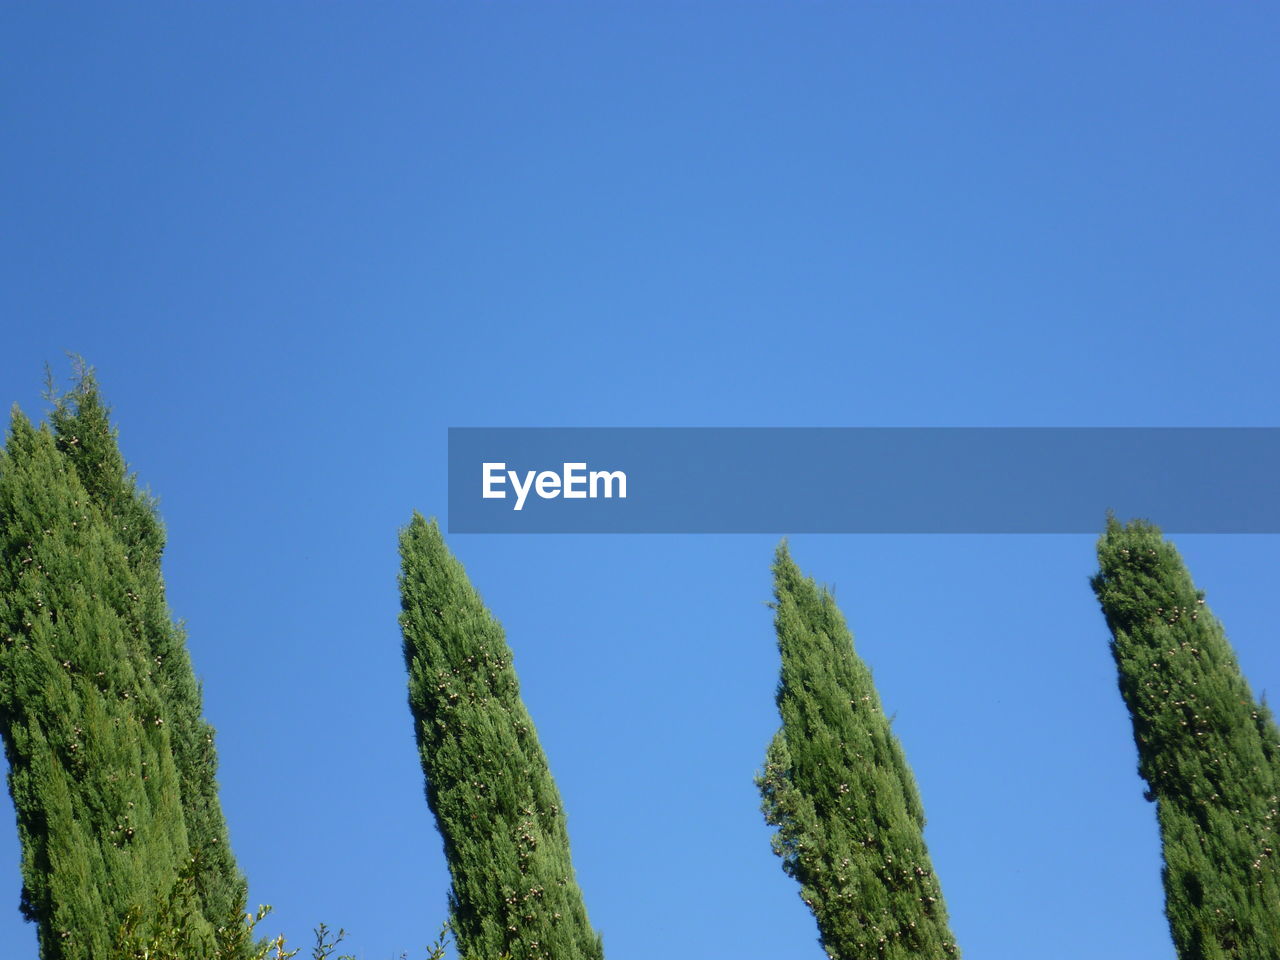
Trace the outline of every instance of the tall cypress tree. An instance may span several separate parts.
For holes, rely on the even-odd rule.
[[[930,960],[959,957],[941,893],[923,838],[925,818],[916,785],[882,707],[869,670],[853,649],[852,637],[830,593],[802,574],[782,543],[773,564],[775,627],[782,666],[776,701],[783,722],[768,749],[763,773],[758,779],[766,821],[777,829],[772,843],[786,873],[799,881],[802,898],[816,916],[822,948],[834,960]]]
[[[9,781],[22,844],[23,912],[38,925],[41,960],[100,960],[108,956],[116,931],[126,916],[164,899],[190,858],[170,731],[170,713],[157,683],[155,664],[140,652],[146,625],[144,584],[113,529],[46,427],[36,428],[15,408],[5,449],[0,456],[0,729],[10,767]],[[202,916],[186,917],[191,942],[212,946],[212,932]]]
[[[1112,633],[1111,647],[1118,669],[1120,691],[1131,715],[1141,774],[1148,784],[1147,799],[1155,802],[1162,836],[1166,911],[1180,960],[1247,960],[1280,957],[1280,869],[1276,862],[1280,732],[1265,706],[1255,701],[1219,622],[1210,612],[1174,546],[1163,539],[1158,528],[1141,520],[1123,526],[1112,516],[1098,544],[1100,570],[1091,582]]]
[[[441,832],[452,879],[450,899],[453,926],[461,957],[489,960],[508,954],[515,960],[600,960],[601,941],[590,925],[572,866],[564,810],[524,703],[502,627],[484,606],[461,565],[448,550],[437,525],[416,514],[400,538],[403,647],[409,674],[409,697],[426,785],[427,800]]]
[[[50,421],[59,448],[122,545],[139,584],[137,606],[142,626],[137,640],[140,654],[154,665],[154,682],[164,703],[174,760],[179,775],[181,805],[190,845],[196,858],[192,880],[204,917],[216,928],[231,926],[244,913],[248,887],[234,860],[218,795],[217,764],[213,728],[203,719],[202,694],[191,663],[183,629],[174,621],[166,601],[161,562],[166,537],[153,499],[138,488],[135,477],[129,473],[92,370],[77,360],[77,378],[72,391],[56,398]]]

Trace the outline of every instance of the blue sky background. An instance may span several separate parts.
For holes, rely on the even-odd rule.
[[[6,4],[0,11],[2,398],[39,412],[42,365],[77,350],[97,366],[131,462],[160,497],[171,540],[166,572],[219,735],[224,805],[253,900],[277,906],[272,926],[302,943],[316,921],[346,926],[364,960],[420,951],[446,914],[447,876],[415,756],[397,625],[395,533],[414,510],[443,513],[448,425],[1276,425],[1279,74],[1275,9],[1265,4],[268,4]],[[1145,803],[1101,617],[1088,587],[1093,539],[1079,536],[802,536],[791,541],[799,564],[835,588],[923,789],[930,844],[961,944],[970,958],[1172,960],[1162,909],[1154,808]],[[508,632],[525,693],[568,808],[578,876],[611,960],[666,955],[818,960],[814,924],[770,851],[751,779],[776,723],[768,564],[776,538],[760,536],[455,536],[450,543]],[[1276,537],[1177,537],[1256,689],[1280,690],[1274,611]],[[18,919],[18,847],[11,829],[0,831],[0,942],[7,957],[34,957],[34,931]]]

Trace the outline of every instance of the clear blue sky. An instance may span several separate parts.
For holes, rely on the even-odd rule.
[[[443,514],[448,425],[1277,425],[1280,56],[1275,8],[1265,4],[387,3],[268,4],[6,4],[0,14],[2,399],[38,413],[42,365],[77,350],[97,366],[133,466],[161,498],[171,543],[165,570],[219,734],[223,802],[254,901],[276,904],[273,926],[302,941],[316,921],[346,926],[364,960],[420,950],[444,917],[447,877],[415,754],[397,626],[395,534],[413,510]],[[791,541],[799,564],[835,588],[923,788],[930,844],[962,946],[971,960],[1172,960],[1163,914],[1154,808],[1145,802],[1100,614],[1086,582],[1094,566],[1091,537],[802,536]],[[820,960],[812,921],[771,852],[751,779],[774,727],[776,656],[768,613],[770,537],[455,536],[450,543],[508,632],[525,693],[568,808],[578,876],[611,960],[668,955]],[[1274,607],[1276,537],[1178,538],[1256,689],[1280,690]],[[6,957],[34,957],[34,932],[18,919],[18,853],[13,828],[0,830],[0,944]]]

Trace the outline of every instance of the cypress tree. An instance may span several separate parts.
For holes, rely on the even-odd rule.
[[[125,918],[165,898],[190,857],[167,709],[153,663],[140,653],[146,589],[117,535],[44,425],[37,430],[16,408],[0,463],[0,729],[10,767],[9,780],[22,845],[23,913],[37,923],[41,960],[101,960],[108,955],[116,933]],[[212,932],[202,916],[185,918],[193,942],[212,946]]]
[[[1158,528],[1140,520],[1123,526],[1112,516],[1098,544],[1099,571],[1091,582],[1110,628],[1121,693],[1131,715],[1141,774],[1148,786],[1145,798],[1156,803],[1162,839],[1167,917],[1180,960],[1253,960],[1280,956],[1280,874],[1275,854],[1280,733],[1267,708],[1255,701],[1218,620],[1212,615],[1174,546],[1163,539]]]
[[[203,719],[202,694],[190,659],[184,629],[174,621],[167,604],[161,562],[166,538],[154,499],[138,488],[135,476],[129,473],[92,370],[77,360],[77,378],[72,391],[56,399],[50,420],[59,449],[121,543],[139,584],[137,606],[142,626],[138,640],[140,654],[154,665],[154,680],[164,704],[173,754],[180,781],[180,799],[189,842],[197,861],[191,879],[203,915],[216,928],[236,926],[246,907],[247,885],[234,860],[218,795],[217,764],[213,728]]]
[[[764,771],[757,780],[766,822],[777,828],[772,845],[786,872],[800,883],[801,897],[815,915],[824,952],[834,960],[939,960],[959,957],[940,889],[922,836],[925,819],[916,784],[881,706],[869,669],[854,651],[852,637],[831,594],[801,573],[783,542],[778,548],[773,566],[775,629],[782,661],[776,700],[782,723],[768,749]]]
[[[601,938],[591,928],[572,866],[564,810],[524,703],[502,628],[488,610],[445,544],[437,524],[416,514],[400,537],[403,648],[409,675],[409,698],[426,785],[426,797],[441,833],[452,879],[450,902],[453,928],[461,957],[490,960],[507,954],[515,960],[599,960],[602,956]]]

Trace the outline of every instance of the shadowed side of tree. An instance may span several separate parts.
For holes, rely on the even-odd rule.
[[[777,828],[773,844],[786,872],[800,883],[802,898],[815,915],[823,949],[834,960],[929,960],[960,957],[923,836],[925,818],[915,782],[880,703],[869,669],[854,651],[852,637],[830,593],[800,572],[783,542],[773,564],[775,629],[782,663],[777,702],[782,724],[768,749],[764,771],[758,779],[766,821]]]
[[[1141,774],[1148,784],[1147,798],[1156,803],[1163,844],[1166,911],[1180,960],[1250,960],[1280,956],[1280,869],[1277,865],[1275,832],[1278,813],[1280,733],[1267,708],[1255,701],[1220,624],[1208,609],[1176,549],[1163,539],[1158,528],[1141,520],[1123,526],[1112,517],[1098,545],[1099,571],[1091,582],[1110,628],[1120,690],[1131,715]]]
[[[37,925],[42,960],[96,960],[108,956],[115,932],[128,914],[166,895],[190,856],[170,735],[169,713],[157,685],[154,664],[140,653],[145,627],[142,598],[146,588],[113,530],[46,428],[35,429],[16,408],[0,464],[0,729],[10,766],[9,782],[22,845],[23,911]],[[199,915],[186,918],[193,942],[211,946],[212,930]]]
[[[153,499],[138,488],[135,477],[129,473],[92,370],[79,361],[73,390],[56,398],[50,420],[58,447],[119,541],[138,582],[136,608],[141,627],[135,640],[140,654],[152,664],[156,688],[165,705],[170,740],[180,783],[180,800],[189,843],[198,856],[192,880],[203,916],[216,927],[228,926],[246,910],[247,885],[234,860],[218,794],[217,763],[213,728],[203,718],[202,694],[188,653],[185,632],[173,619],[167,603],[161,565],[166,536]]]
[[[437,525],[416,514],[400,538],[403,648],[409,675],[409,697],[430,806],[442,836],[452,879],[452,925],[461,957],[483,960],[508,955],[515,960],[601,960],[601,939],[592,929],[573,870],[564,811],[532,722],[521,699],[511,653],[502,630],[466,577],[463,567],[448,550]]]

